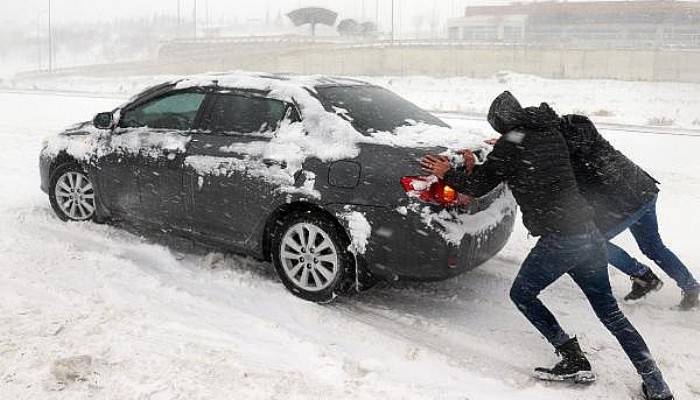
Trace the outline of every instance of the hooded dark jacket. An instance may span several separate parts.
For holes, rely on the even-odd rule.
[[[489,112],[489,122],[502,135],[483,164],[475,168],[471,175],[462,170],[449,170],[444,180],[457,191],[476,197],[483,196],[502,182],[507,182],[523,214],[523,222],[533,236],[552,234],[575,234],[587,232],[593,223],[593,211],[579,192],[570,159],[568,146],[559,130],[559,117],[545,104],[538,108],[523,109],[517,101],[509,92],[505,92],[494,101]]]
[[[608,232],[625,221],[629,216],[654,199],[659,191],[656,180],[616,149],[600,135],[592,122],[584,116],[570,115],[561,118],[560,130],[567,143],[573,168],[580,191],[595,211],[595,223],[603,233]]]

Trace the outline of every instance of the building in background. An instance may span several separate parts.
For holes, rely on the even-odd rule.
[[[449,39],[480,43],[497,43],[592,48],[658,48],[665,47],[700,48],[700,3],[683,1],[644,0],[640,1],[561,2],[518,3],[502,6],[481,6],[467,7],[464,16],[448,20]]]

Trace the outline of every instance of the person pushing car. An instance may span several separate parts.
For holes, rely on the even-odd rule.
[[[606,241],[594,224],[594,212],[579,192],[566,143],[559,129],[560,118],[545,104],[537,108],[523,109],[510,92],[504,92],[492,102],[488,117],[489,123],[501,136],[483,164],[475,166],[472,173],[451,168],[450,162],[439,156],[429,155],[420,160],[424,170],[442,179],[457,191],[476,197],[484,196],[502,182],[507,183],[522,211],[523,222],[531,234],[541,237],[523,263],[510,291],[510,297],[522,313],[554,347],[562,360],[551,368],[535,368],[535,377],[545,380],[558,381],[591,382],[595,380],[595,375],[576,338],[568,335],[561,327],[553,315],[538,298],[539,293],[564,275],[569,274],[584,293],[601,322],[616,338],[642,378],[644,395],[651,400],[671,400],[673,396],[644,340],[621,311],[612,293],[608,275]]]
[[[595,213],[594,222],[607,241],[608,263],[632,278],[632,290],[623,298],[628,301],[637,301],[653,291],[662,289],[663,283],[649,267],[634,258],[610,240],[629,228],[642,253],[652,260],[675,281],[683,293],[678,309],[685,311],[691,310],[699,306],[700,285],[686,266],[663,242],[660,235],[657,218],[656,205],[659,190],[657,181],[603,138],[589,118],[579,115],[566,115],[560,119],[560,130],[569,148],[570,158],[579,189],[585,200],[593,207]],[[473,155],[466,151],[465,164],[473,164]]]
[[[656,204],[659,191],[656,180],[614,147],[600,135],[595,126],[586,116],[568,115],[561,118],[560,129],[569,147],[570,157],[579,188],[583,196],[594,209],[596,224],[608,241],[629,228],[643,254],[653,261],[668,275],[675,281],[683,293],[679,308],[686,311],[697,307],[700,293],[700,286],[686,266],[663,242],[659,233],[656,209]],[[624,299],[632,301],[640,299],[652,291],[661,289],[662,282],[649,267],[635,259],[618,246],[607,241],[609,263],[632,278],[632,290]]]

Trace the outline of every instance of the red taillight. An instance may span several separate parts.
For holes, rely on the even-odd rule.
[[[462,206],[469,204],[470,197],[458,194],[453,188],[447,185],[442,181],[433,176],[406,176],[401,179],[401,184],[403,188],[408,195],[419,199],[424,202],[447,206],[461,205]]]

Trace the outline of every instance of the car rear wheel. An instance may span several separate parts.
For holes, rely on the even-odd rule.
[[[277,273],[287,289],[297,296],[306,300],[323,303],[332,301],[337,295],[345,292],[351,283],[354,269],[354,256],[347,250],[348,240],[341,234],[336,226],[326,218],[320,217],[310,212],[296,212],[287,217],[276,231],[274,235],[272,244],[273,260]]]
[[[93,219],[95,213],[96,207],[95,189],[87,173],[77,163],[69,163],[60,166],[53,171],[49,193],[50,201],[53,209],[56,214],[61,220],[68,221],[84,221]]]

